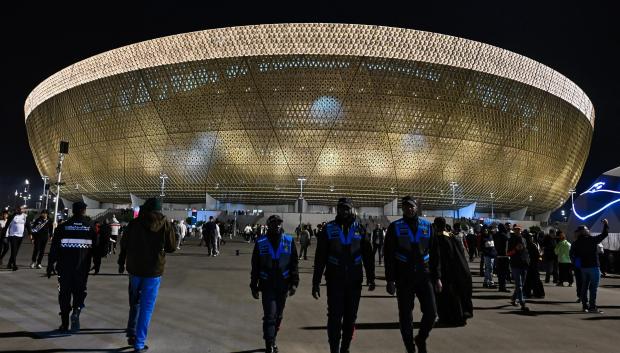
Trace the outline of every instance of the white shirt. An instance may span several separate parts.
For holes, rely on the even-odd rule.
[[[116,236],[120,235],[119,234],[119,230],[121,226],[116,219],[117,218],[113,218],[111,223],[110,226],[111,231],[111,235]]]
[[[222,238],[220,232],[220,230],[219,225],[216,224],[215,236],[217,240],[218,238],[220,239]]]
[[[23,237],[27,215],[23,213],[22,214],[16,215],[13,219],[10,225],[7,233],[7,237]]]

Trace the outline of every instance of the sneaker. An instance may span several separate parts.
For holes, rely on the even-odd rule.
[[[605,313],[601,310],[597,308],[589,308],[591,309],[587,309],[586,312],[590,313],[601,314]]]
[[[69,332],[68,327],[69,326],[63,325],[62,325],[56,330],[60,333],[64,334]]]
[[[30,268],[33,269],[36,267],[36,263],[34,262],[33,261],[30,265]]]
[[[529,312],[531,310],[524,304],[521,305],[521,310],[525,312]]]
[[[13,264],[12,267],[12,271],[17,271],[18,270],[18,266],[15,264]]]
[[[580,297],[579,299],[578,297],[575,302],[578,303],[582,302],[581,301]]]
[[[517,300],[511,300],[510,303],[512,306],[517,306],[516,301]]]
[[[573,285],[573,283],[569,283],[568,286],[568,287],[572,287]]]
[[[127,337],[127,343],[128,345],[133,347],[134,346],[136,341],[136,337],[134,336],[129,336],[131,337]]]
[[[563,282],[558,282],[556,285],[556,286],[561,287],[565,286],[564,285]]]
[[[141,353],[143,352],[147,352],[149,348],[147,345],[145,345],[141,348],[134,348],[134,351],[133,352]]]
[[[79,332],[80,328],[79,316],[80,316],[81,309],[77,308],[79,309],[74,309],[72,313],[70,318],[71,322],[71,331],[74,332]]]
[[[181,248],[180,247],[176,247],[176,250],[180,250]]]
[[[38,269],[42,269],[42,265],[41,264],[37,264],[36,267]]]
[[[419,353],[427,353],[426,342],[426,340],[422,338],[418,335],[419,336],[415,336],[414,341]]]

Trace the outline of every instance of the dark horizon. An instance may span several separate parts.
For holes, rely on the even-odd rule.
[[[25,99],[34,87],[54,73],[76,62],[105,51],[149,39],[191,31],[230,26],[285,22],[327,22],[358,23],[409,28],[447,34],[483,42],[524,55],[550,67],[566,76],[584,90],[594,104],[596,115],[594,134],[589,156],[576,190],[584,190],[602,173],[620,165],[620,158],[609,152],[620,149],[620,139],[612,137],[620,124],[613,119],[620,111],[620,104],[615,96],[619,93],[620,71],[617,64],[620,52],[620,28],[614,23],[613,10],[593,4],[572,3],[559,6],[546,5],[531,7],[518,7],[498,4],[456,7],[420,5],[396,6],[383,5],[372,9],[349,5],[323,5],[319,2],[296,6],[272,7],[261,4],[246,6],[241,5],[215,8],[207,5],[192,9],[149,2],[124,3],[122,7],[109,7],[78,12],[63,6],[37,5],[38,11],[21,4],[12,11],[4,11],[0,25],[6,36],[5,54],[2,59],[5,80],[2,89],[4,99],[1,106],[3,133],[0,143],[5,156],[0,174],[0,206],[12,203],[15,189],[23,185],[23,179],[31,180],[33,199],[38,198],[42,183],[29,147],[25,129],[23,107]]]

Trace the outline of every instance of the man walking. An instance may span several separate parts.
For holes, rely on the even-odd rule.
[[[512,306],[517,306],[516,301],[518,300],[522,311],[529,311],[525,303],[523,289],[525,284],[527,273],[529,267],[530,259],[526,241],[522,236],[520,227],[516,226],[513,229],[513,235],[511,235],[508,244],[508,248],[507,255],[510,256],[510,265],[515,286],[511,301]]]
[[[497,273],[499,292],[509,292],[506,287],[506,283],[509,276],[510,266],[510,259],[507,255],[508,244],[509,236],[509,231],[504,224],[500,223],[498,226],[498,230],[493,235],[493,240],[497,255],[495,264]]]
[[[442,289],[441,274],[439,258],[439,247],[430,223],[417,215],[417,201],[409,196],[405,196],[402,201],[403,218],[394,222],[389,225],[385,241],[385,272],[387,284],[386,291],[391,295],[397,294],[400,328],[405,348],[408,353],[415,352],[415,346],[422,353],[427,352],[426,341],[433,327],[437,314],[434,289],[439,293]],[[414,300],[416,296],[420,303],[422,314],[418,336],[413,337],[413,318]]]
[[[299,235],[299,239],[301,250],[300,249],[299,259],[302,259],[302,255],[304,260],[307,260],[307,252],[308,248],[310,245],[310,237],[311,239],[309,226],[304,226],[301,231]]]
[[[323,227],[317,238],[317,247],[314,262],[314,268],[312,294],[315,299],[320,298],[320,284],[324,271],[327,286],[328,336],[331,353],[348,353],[353,336],[363,281],[362,264],[365,269],[369,291],[373,291],[375,287],[375,272],[371,245],[369,239],[363,236],[362,229],[356,221],[351,200],[346,198],[342,198],[338,200],[336,219]]]
[[[384,238],[385,234],[384,233],[384,229],[378,224],[377,224],[375,229],[373,232],[372,236],[373,254],[373,260],[377,253],[379,254],[378,263],[380,266],[382,263],[383,254]]]
[[[32,261],[30,267],[40,269],[42,268],[41,264],[44,254],[45,249],[48,241],[52,235],[52,222],[48,218],[48,210],[42,210],[39,216],[33,223],[31,227],[32,233],[31,237],[34,243],[32,257]]]
[[[139,216],[128,224],[121,240],[121,249],[118,260],[119,273],[124,273],[126,267],[129,274],[129,296],[130,308],[126,334],[128,339],[128,344],[133,346],[135,352],[144,352],[149,348],[145,345],[150,321],[154,308],[166,260],[165,254],[175,252],[175,232],[172,225],[161,212],[161,200],[150,197],[141,207]]]
[[[259,293],[262,293],[263,319],[263,337],[265,341],[266,353],[278,353],[276,339],[282,319],[287,296],[293,296],[299,283],[297,251],[292,236],[283,233],[282,226],[283,221],[278,215],[271,215],[267,221],[267,234],[259,238],[254,247],[252,258],[252,264],[250,288],[254,299],[259,299]]]
[[[58,330],[65,333],[69,327],[69,316],[71,312],[71,331],[76,332],[80,329],[79,317],[85,302],[87,281],[93,253],[98,247],[96,235],[89,220],[85,219],[86,204],[80,201],[72,205],[73,216],[56,228],[48,257],[47,274],[48,279],[55,271],[58,275],[59,291],[58,298],[60,307],[61,325]]]
[[[18,268],[16,261],[19,249],[22,243],[24,236],[31,236],[31,230],[29,222],[27,220],[27,214],[23,212],[23,208],[20,206],[15,207],[15,212],[6,222],[5,234],[10,246],[10,257],[6,268],[16,271]]]
[[[609,235],[609,227],[607,219],[602,220],[603,226],[602,233],[597,236],[591,236],[589,229],[585,226],[579,226],[576,231],[577,239],[572,245],[570,249],[570,254],[578,264],[576,266],[580,268],[581,280],[581,290],[580,297],[584,311],[592,313],[604,313],[596,306],[597,292],[600,279],[600,264],[597,250],[597,246]]]

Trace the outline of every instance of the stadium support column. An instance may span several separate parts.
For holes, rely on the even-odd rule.
[[[398,199],[396,198],[385,205],[384,206],[384,215],[387,216],[394,216],[398,215]]]
[[[549,220],[551,213],[551,211],[548,211],[543,213],[535,215],[534,218],[535,220],[540,222],[543,223],[547,223]]]
[[[205,210],[216,210],[218,207],[218,201],[207,193],[205,193]]]
[[[85,195],[82,195],[82,201],[86,204],[89,209],[99,209],[100,207],[100,202],[90,198]]]
[[[130,192],[131,206],[134,210],[141,206],[141,205],[146,201],[142,199],[131,193]]]
[[[471,219],[474,218],[477,203],[475,202],[471,204],[458,210],[458,215],[459,217],[463,217]]]
[[[521,220],[521,221],[525,220],[525,218],[527,211],[528,207],[527,206],[523,208],[515,211],[510,212],[510,219],[515,220]]]

